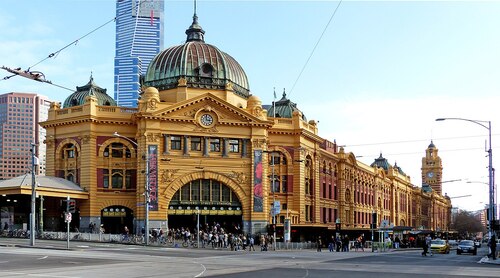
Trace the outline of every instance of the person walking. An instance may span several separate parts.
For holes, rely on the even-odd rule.
[[[394,240],[394,247],[395,249],[399,249],[400,245],[400,241],[401,242],[399,237],[397,235]]]
[[[329,246],[328,244],[329,252],[333,252],[335,247],[335,237],[332,235],[330,239]]]
[[[425,237],[423,244],[423,249],[422,256],[427,256],[428,251],[432,257],[432,251],[429,252],[429,251],[431,244],[431,239],[430,235],[430,234],[426,236],[428,237]]]
[[[318,236],[317,241],[317,252],[321,252],[322,244],[321,236]]]
[[[250,235],[249,234],[248,241],[249,239],[249,244],[248,251],[255,251],[254,244],[254,237]]]

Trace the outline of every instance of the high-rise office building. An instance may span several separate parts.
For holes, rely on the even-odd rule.
[[[36,170],[36,174],[45,175],[45,170],[46,160],[45,155],[46,151],[45,140],[46,132],[44,128],[40,127],[39,122],[47,120],[51,101],[44,96],[30,93],[22,93],[12,92],[6,94],[0,95],[0,180],[13,178],[30,172],[32,160],[31,147],[32,143],[36,143],[35,154],[38,158],[39,166]]]
[[[116,6],[116,39],[114,69],[114,98],[120,106],[136,107],[140,91],[140,76],[146,73],[148,65],[155,56],[163,47],[164,17],[164,0],[118,0]]]

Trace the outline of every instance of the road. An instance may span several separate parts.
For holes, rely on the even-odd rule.
[[[122,277],[235,277],[239,278],[250,277],[284,277],[288,278],[325,277],[373,277],[379,275],[390,278],[399,277],[500,277],[500,265],[476,263],[486,252],[486,247],[480,248],[478,256],[449,254],[437,254],[431,257],[422,257],[419,250],[409,250],[380,253],[364,252],[347,252],[341,253],[317,252],[313,250],[254,252],[204,249],[195,249],[152,247],[82,242],[71,242],[69,250],[65,249],[66,241],[37,241],[35,247],[29,247],[29,240],[19,239],[0,239],[0,277]]]

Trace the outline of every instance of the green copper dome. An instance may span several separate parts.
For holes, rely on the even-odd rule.
[[[63,108],[67,108],[70,107],[84,105],[86,97],[91,96],[95,96],[97,99],[98,105],[105,106],[117,106],[116,101],[108,95],[106,93],[106,89],[104,89],[95,84],[91,74],[89,82],[85,85],[80,87],[76,87],[77,91],[67,97],[63,104]]]
[[[302,113],[302,118],[304,121],[308,121],[307,120],[304,114],[297,108],[297,104],[288,99],[287,99],[285,91],[283,91],[283,93],[282,98],[278,101],[274,102],[274,105],[271,105],[268,109],[268,114],[267,112],[268,117],[285,118],[292,118],[293,112],[297,111]]]
[[[246,74],[241,66],[233,57],[213,46],[204,42],[204,31],[198,23],[198,18],[195,13],[193,17],[193,23],[186,31],[187,39],[184,44],[171,47],[161,52],[155,56],[148,67],[144,80],[143,85],[147,87],[151,86],[161,90],[171,89],[177,87],[180,78],[184,78],[187,82],[186,86],[195,88],[218,89],[226,89],[229,83],[236,94],[246,98],[250,97],[249,90],[249,84]]]
[[[389,164],[386,158],[383,157],[381,152],[379,158],[375,159],[375,161],[369,166],[374,167],[382,168],[387,171],[389,168]]]

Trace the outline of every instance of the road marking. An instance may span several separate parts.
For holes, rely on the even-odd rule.
[[[195,277],[196,278],[202,276],[206,270],[206,268],[203,264],[199,263],[203,268],[203,271],[197,275],[193,277]],[[195,261],[194,263],[196,263]]]
[[[48,258],[48,256],[44,256],[44,257],[39,258],[36,260],[42,260]]]

